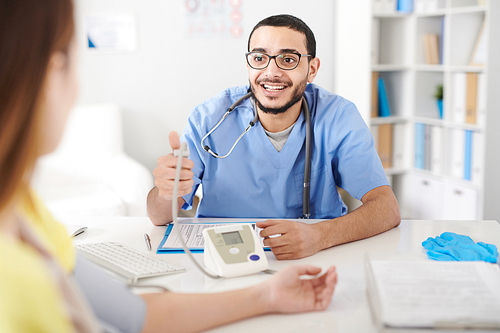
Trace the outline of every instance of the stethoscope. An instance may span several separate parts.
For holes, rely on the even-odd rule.
[[[310,187],[311,165],[311,134],[312,130],[309,105],[305,97],[302,98],[303,104],[302,102],[306,124],[306,137],[305,141],[306,145],[305,154],[304,180],[303,191],[303,214],[300,218],[306,219],[310,217]],[[213,156],[213,157],[222,159],[228,157],[242,137],[248,132],[248,130],[256,124],[258,120],[258,113],[254,111],[255,113],[255,117],[237,139],[229,151],[226,155],[220,156],[212,150],[209,146],[204,144],[204,142],[209,135],[216,130],[227,116],[238,107],[241,102],[246,99],[251,97],[254,93],[250,92],[237,100],[228,108],[226,112],[220,120],[201,140],[201,147]],[[255,105],[252,99],[252,101],[255,111],[256,109]]]

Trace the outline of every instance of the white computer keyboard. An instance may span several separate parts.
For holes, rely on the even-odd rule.
[[[95,243],[81,244],[76,246],[82,256],[99,265],[135,282],[140,278],[150,277],[169,274],[184,272],[186,269],[179,266],[160,259],[156,259],[148,256],[133,248],[126,245],[115,242],[102,242],[100,243]]]

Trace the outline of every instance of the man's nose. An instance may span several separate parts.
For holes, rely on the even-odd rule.
[[[280,76],[282,75],[282,71],[277,65],[276,58],[272,58],[274,59],[270,59],[270,61],[268,65],[264,70],[265,74],[268,76],[273,77]]]

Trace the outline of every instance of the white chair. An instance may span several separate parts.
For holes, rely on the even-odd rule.
[[[145,167],[124,153],[121,114],[119,107],[114,104],[98,104],[94,105],[82,105],[73,109],[69,117],[67,125],[60,144],[56,151],[40,159],[36,168],[32,185],[36,192],[41,196],[48,208],[56,217],[61,218],[68,216],[147,216],[146,203],[147,194],[154,185],[152,174]]]

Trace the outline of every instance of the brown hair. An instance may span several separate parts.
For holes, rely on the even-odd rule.
[[[50,59],[54,52],[61,51],[67,53],[74,34],[73,0],[0,0],[0,211],[6,207],[10,201],[26,192],[27,188],[28,177],[39,154],[41,108],[44,104],[44,84]]]

